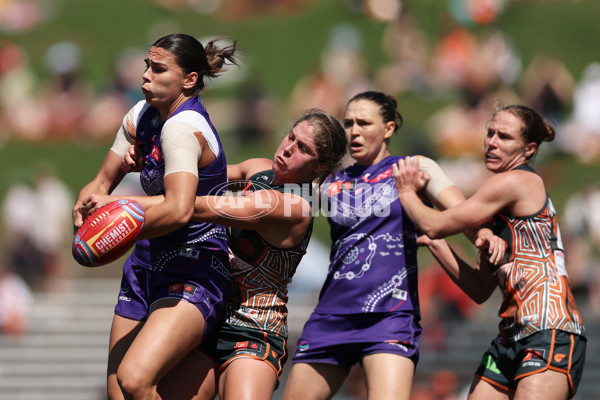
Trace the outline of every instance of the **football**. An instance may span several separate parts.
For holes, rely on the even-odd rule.
[[[77,231],[73,240],[72,253],[75,260],[80,264],[87,267],[94,267],[107,264],[123,256],[134,244],[145,223],[145,213],[143,207],[137,202],[130,200],[117,200],[100,207],[88,217]]]

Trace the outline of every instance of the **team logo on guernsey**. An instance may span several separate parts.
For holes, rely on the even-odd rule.
[[[156,145],[154,145],[151,151],[150,156],[156,160],[156,161],[161,162],[161,155],[160,151]]]
[[[351,179],[353,180],[343,181],[338,181],[334,182],[329,185],[328,192],[329,196],[332,196],[342,191],[353,191],[356,185],[356,179]]]

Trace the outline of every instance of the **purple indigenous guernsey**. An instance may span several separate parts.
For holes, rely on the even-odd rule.
[[[369,166],[354,165],[336,174],[335,179],[328,181],[323,190],[323,196],[327,195],[328,203],[327,213],[331,229],[332,246],[328,276],[323,286],[315,313],[328,314],[351,314],[381,312],[398,312],[412,314],[414,323],[420,320],[417,286],[417,260],[416,227],[403,211],[399,201],[391,166],[403,157],[389,156],[376,164]]]
[[[229,278],[227,255],[227,238],[225,228],[219,225],[191,221],[185,226],[161,237],[138,241],[130,258],[137,265],[156,271],[174,269],[195,268],[199,270],[210,268],[224,277]],[[164,178],[165,166],[161,146],[161,132],[164,124],[159,123],[159,113],[157,109],[145,103],[135,122],[138,143],[142,146],[145,157],[145,165],[140,175],[141,186],[149,196],[164,194]],[[207,124],[215,134],[219,152],[216,158],[210,165],[198,169],[198,183],[196,195],[219,195],[225,190],[227,178],[227,166],[225,156],[219,138],[204,106],[199,97],[193,97],[178,108],[167,122],[175,118],[194,124]],[[208,266],[206,259],[207,252],[215,252]],[[181,256],[190,261],[186,265],[182,265]],[[197,266],[199,258],[204,258],[204,262]]]

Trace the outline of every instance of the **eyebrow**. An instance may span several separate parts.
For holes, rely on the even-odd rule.
[[[144,60],[146,64],[150,65],[152,64],[154,65],[165,66],[168,64],[160,62],[159,62],[152,60],[149,58],[145,58]]]
[[[294,135],[294,139],[298,144],[303,146],[311,155],[314,155],[316,152],[316,147],[313,151],[313,148],[305,141],[300,139],[296,133],[292,130],[289,132],[292,133]]]

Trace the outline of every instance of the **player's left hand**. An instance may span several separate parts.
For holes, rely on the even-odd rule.
[[[399,193],[406,192],[417,192],[426,187],[429,180],[429,175],[423,171],[419,171],[419,162],[418,157],[406,157],[406,158],[398,160],[398,162],[392,166],[393,175],[395,179],[397,189]]]
[[[94,193],[89,196],[82,201],[82,211],[88,215],[92,213],[97,209],[117,199],[113,196]]]
[[[507,245],[506,241],[497,236],[491,234],[479,235],[475,242],[475,246],[480,249],[481,252],[487,252],[487,256],[489,263],[495,265],[499,264],[502,260],[507,249]]]

